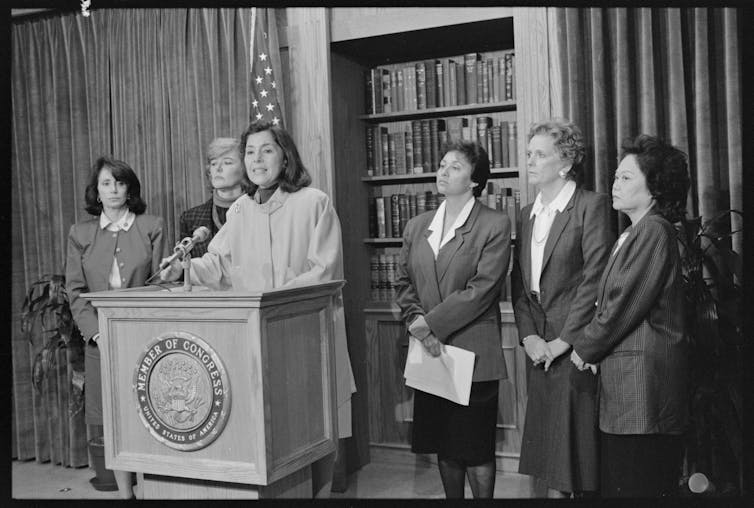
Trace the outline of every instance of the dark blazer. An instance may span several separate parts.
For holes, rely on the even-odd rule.
[[[476,201],[466,222],[456,230],[455,237],[441,248],[436,262],[427,238],[431,233],[428,229],[436,211],[425,212],[409,221],[403,235],[403,244],[396,269],[397,289],[396,302],[400,308],[406,326],[418,315],[424,315],[431,332],[442,342],[477,353],[473,381],[483,381],[507,378],[507,373],[502,352],[499,303],[510,254],[510,221],[506,215],[482,205]]]
[[[203,204],[186,210],[181,214],[180,221],[180,236],[179,240],[186,237],[191,237],[196,229],[201,226],[207,227],[210,231],[210,235],[205,241],[195,244],[191,250],[191,257],[200,257],[207,252],[207,246],[218,230],[215,225],[212,216],[213,199],[211,198]]]
[[[686,392],[687,345],[684,332],[684,301],[677,235],[672,225],[654,210],[650,210],[638,223],[627,229],[629,233],[620,249],[609,260],[598,287],[597,310],[592,321],[574,341],[574,350],[586,362],[600,364],[600,429],[608,433],[622,434],[683,433],[687,417]]]
[[[99,217],[73,224],[70,229],[68,239],[66,267],[66,288],[69,298],[72,314],[83,336],[87,340],[98,332],[98,321],[96,311],[90,302],[78,297],[81,293],[107,290],[113,261],[113,256],[117,257],[123,288],[142,286],[151,275],[155,273],[164,254],[163,233],[163,218],[155,216],[142,214],[136,216],[134,224],[128,230],[115,233],[100,228]]]
[[[609,256],[610,247],[616,239],[609,225],[610,202],[607,195],[577,188],[562,213],[558,213],[554,220],[545,246],[540,281],[540,304],[531,295],[531,238],[534,220],[530,216],[533,203],[524,207],[519,217],[517,248],[514,253],[514,265],[512,273],[512,296],[515,315],[520,341],[528,335],[537,334],[548,342],[559,337],[567,343],[572,344],[577,335],[590,321],[594,314],[597,285]]]

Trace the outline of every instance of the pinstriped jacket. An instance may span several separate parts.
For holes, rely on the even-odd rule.
[[[687,418],[686,404],[687,344],[684,331],[682,279],[676,233],[672,225],[654,210],[650,210],[638,223],[630,227],[628,235],[616,254],[614,247],[598,287],[597,309],[594,317],[574,343],[574,350],[586,362],[600,364],[600,428],[603,432],[618,434],[679,434],[684,431]]]

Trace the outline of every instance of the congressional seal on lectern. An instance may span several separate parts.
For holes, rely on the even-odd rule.
[[[211,444],[222,432],[230,412],[231,402],[229,382],[223,363],[215,351],[202,339],[188,332],[174,331],[161,334],[148,343],[136,366],[133,386],[136,396],[139,416],[145,426],[156,440],[173,449],[184,451],[198,450]]]

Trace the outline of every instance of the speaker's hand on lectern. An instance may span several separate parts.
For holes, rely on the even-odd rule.
[[[183,270],[180,260],[176,258],[171,261],[165,269],[160,272],[160,278],[165,281],[176,281],[180,276]],[[162,263],[166,262],[169,258],[163,258]]]

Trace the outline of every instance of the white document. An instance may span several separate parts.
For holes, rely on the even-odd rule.
[[[434,357],[428,353],[422,343],[413,337],[409,337],[409,349],[404,374],[407,386],[442,397],[462,405],[468,406],[474,365],[475,356],[473,352],[450,345],[444,345],[440,356]]]

